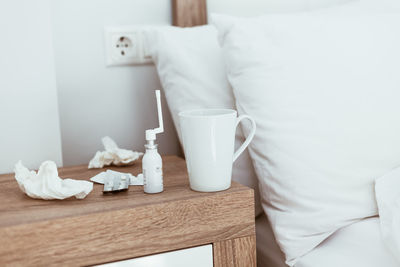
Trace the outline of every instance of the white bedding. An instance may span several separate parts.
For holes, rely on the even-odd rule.
[[[384,243],[380,228],[380,221],[378,217],[368,218],[339,230],[312,251],[299,260],[295,267],[365,267],[396,267],[400,266],[387,247]],[[265,215],[257,217],[256,223],[257,241],[257,262],[259,267],[284,267],[288,266],[284,262],[284,257],[277,245],[270,226]]]
[[[350,225],[339,230],[317,247],[298,261],[295,267],[345,267],[393,267],[398,267],[399,263],[395,259],[384,244],[380,230],[379,217],[371,217]]]
[[[400,66],[400,20],[398,14],[382,14],[354,12],[333,9],[329,11],[299,14],[270,15],[258,18],[244,19],[215,15],[212,20],[218,29],[227,69],[227,74],[235,95],[238,113],[252,116],[257,124],[257,132],[249,148],[250,154],[259,180],[264,210],[268,215],[278,243],[286,255],[287,264],[294,266],[296,261],[313,249],[337,230],[364,218],[378,215],[374,189],[375,179],[400,164],[400,126],[398,116],[400,112],[400,77],[398,73]],[[250,132],[249,124],[242,124],[245,134]]]

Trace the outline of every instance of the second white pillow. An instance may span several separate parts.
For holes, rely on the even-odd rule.
[[[260,181],[263,207],[268,215],[280,246],[286,255],[288,265],[294,265],[298,258],[310,251],[339,228],[366,217],[378,214],[374,194],[374,179],[400,164],[400,100],[400,19],[398,15],[362,15],[357,12],[344,12],[340,8],[313,13],[272,15],[254,19],[240,19],[217,15],[212,19],[219,30],[230,83],[233,87],[239,113],[251,115],[257,121],[257,132],[250,147],[250,153]],[[245,134],[249,132],[249,127],[244,127]]]

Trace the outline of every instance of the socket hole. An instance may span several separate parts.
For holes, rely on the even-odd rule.
[[[120,41],[123,42],[125,38],[124,37],[120,37]]]
[[[116,47],[119,48],[119,44],[117,44]]]
[[[121,54],[121,55],[125,55],[125,53],[122,49]]]
[[[125,47],[128,47],[128,44],[125,44]]]

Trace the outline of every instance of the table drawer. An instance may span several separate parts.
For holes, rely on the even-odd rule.
[[[97,266],[108,267],[174,267],[185,267],[189,266],[194,267],[213,267],[213,258],[212,245],[206,245],[185,249],[179,250],[163,253],[147,256],[121,261],[100,265]]]

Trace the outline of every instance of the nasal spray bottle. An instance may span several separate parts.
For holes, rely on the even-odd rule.
[[[160,91],[156,90],[157,107],[158,113],[159,127],[154,129],[150,129],[146,130],[145,134],[146,142],[145,148],[146,150],[142,160],[142,165],[144,184],[144,192],[152,194],[153,193],[159,193],[163,191],[163,182],[162,161],[161,157],[157,150],[157,146],[154,142],[156,139],[156,134],[164,132],[161,106]]]

